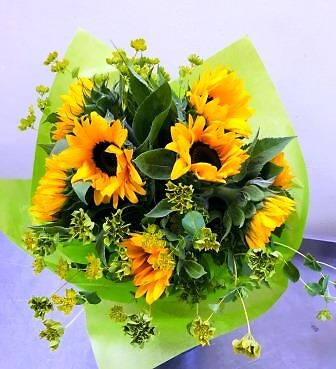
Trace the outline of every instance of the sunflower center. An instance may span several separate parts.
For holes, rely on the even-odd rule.
[[[95,163],[98,168],[109,176],[113,176],[116,175],[117,167],[117,159],[115,154],[106,152],[107,147],[111,145],[111,143],[106,141],[104,141],[96,144],[93,150],[93,159]]]
[[[211,148],[207,145],[201,142],[197,142],[192,145],[190,150],[191,162],[192,164],[202,162],[208,163],[214,166],[218,169],[220,169],[222,165],[219,157],[217,151]]]

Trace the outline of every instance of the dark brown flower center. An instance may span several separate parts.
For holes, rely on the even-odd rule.
[[[192,164],[202,162],[208,163],[214,166],[218,169],[220,169],[222,165],[219,157],[217,151],[211,148],[207,145],[201,142],[196,142],[191,146],[190,150],[191,162]]]
[[[115,154],[106,152],[107,147],[111,145],[111,143],[106,141],[104,141],[96,144],[93,150],[93,159],[95,163],[98,168],[109,176],[113,176],[116,175],[117,167],[117,159]]]

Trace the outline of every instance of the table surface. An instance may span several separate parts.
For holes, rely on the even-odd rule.
[[[336,365],[336,321],[321,322],[315,319],[316,313],[325,306],[321,298],[308,296],[300,282],[290,285],[287,291],[272,309],[252,323],[253,334],[262,345],[262,356],[259,360],[251,361],[242,356],[235,355],[231,350],[231,341],[244,335],[246,329],[240,329],[213,340],[211,346],[204,348],[198,347],[183,354],[162,365],[157,369],[245,369],[249,368],[260,369],[334,369]],[[0,350],[1,354],[0,369],[49,369],[74,368],[97,369],[94,357],[86,331],[85,318],[82,314],[66,332],[57,352],[50,352],[47,344],[39,339],[40,322],[34,320],[27,302],[32,295],[48,295],[60,285],[60,280],[48,270],[43,271],[43,277],[33,276],[30,257],[14,245],[0,233],[0,279],[1,297],[0,320]],[[304,281],[314,281],[318,280],[318,274],[303,267],[300,259],[295,257],[294,261],[301,271]],[[323,260],[332,262],[330,248],[336,249],[336,245],[322,244],[323,249],[327,254],[322,256]],[[336,272],[329,274],[336,280]],[[306,245],[311,246],[307,240]]]

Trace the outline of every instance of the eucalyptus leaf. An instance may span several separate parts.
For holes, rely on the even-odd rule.
[[[68,143],[66,139],[59,139],[55,144],[51,152],[51,154],[57,155],[58,154],[67,148],[68,148]]]
[[[184,229],[189,235],[193,237],[198,231],[205,227],[205,222],[203,217],[202,214],[196,211],[192,211],[188,213],[183,217],[182,221],[182,225]]]
[[[172,210],[169,202],[168,199],[163,199],[149,212],[146,214],[145,215],[145,216],[153,218],[160,218],[165,216],[174,211]]]
[[[72,187],[78,197],[81,201],[87,205],[86,195],[88,191],[91,186],[90,183],[86,182],[79,181],[72,184]]]
[[[155,150],[151,150],[140,154],[137,158],[133,160],[136,165],[141,172],[149,177],[153,179],[164,180],[170,179],[171,172],[175,162],[176,157],[175,153],[169,150],[163,149],[157,149]]]
[[[185,260],[184,265],[183,263],[184,268],[190,277],[194,279],[198,279],[207,273],[204,269],[202,265],[193,260]]]

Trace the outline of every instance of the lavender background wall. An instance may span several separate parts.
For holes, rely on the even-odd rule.
[[[188,54],[193,51],[205,57],[246,34],[252,38],[268,69],[292,120],[304,152],[310,177],[311,195],[311,205],[306,236],[321,239],[336,239],[336,218],[333,213],[336,200],[333,185],[336,181],[334,155],[336,83],[335,55],[336,35],[334,22],[336,18],[336,3],[332,0],[298,0],[268,1],[264,0],[206,1],[188,0],[152,1],[74,0],[40,1],[0,0],[0,56],[0,82],[1,90],[0,129],[0,177],[30,177],[33,158],[35,132],[21,133],[16,129],[19,119],[26,114],[27,106],[35,100],[34,87],[40,83],[50,83],[53,77],[41,63],[49,50],[56,49],[62,52],[69,43],[77,27],[81,26],[108,43],[112,38],[118,46],[127,46],[130,39],[141,36],[147,39],[151,53],[159,56],[172,75],[176,75],[177,66],[185,61]]]

